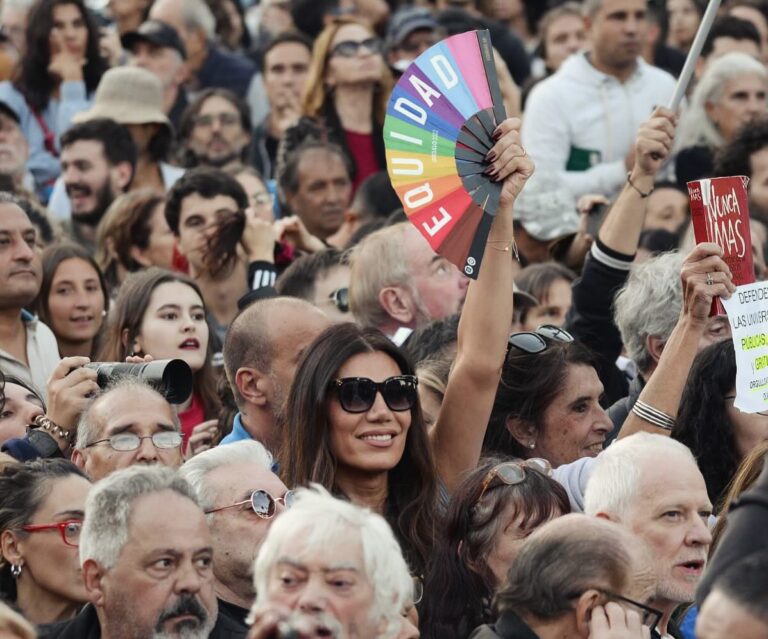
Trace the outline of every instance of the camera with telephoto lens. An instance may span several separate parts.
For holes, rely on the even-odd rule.
[[[191,369],[185,361],[180,359],[158,360],[146,363],[126,363],[94,362],[85,366],[97,372],[97,383],[102,390],[120,377],[134,377],[150,385],[163,395],[170,404],[180,404],[184,402],[191,396],[193,388],[193,374]]]

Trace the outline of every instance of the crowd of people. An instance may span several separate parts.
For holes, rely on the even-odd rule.
[[[764,639],[768,634],[768,433],[768,415],[736,409],[736,357],[727,316],[709,316],[713,300],[737,290],[719,245],[694,242],[685,183],[704,177],[747,175],[755,278],[768,279],[768,0],[725,0],[709,33],[681,110],[667,105],[708,3],[696,0],[1,0],[0,19],[0,636],[27,639],[258,639],[334,637],[349,639]],[[486,174],[502,188],[478,277],[471,281],[411,225],[389,180],[383,134],[387,104],[398,79],[419,55],[448,36],[478,29],[489,30],[507,119],[496,123]]]

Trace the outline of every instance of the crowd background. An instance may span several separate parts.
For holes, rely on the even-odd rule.
[[[14,637],[115,638],[291,637],[426,638],[756,639],[768,636],[768,512],[768,416],[735,409],[735,354],[727,317],[708,317],[712,299],[736,290],[719,246],[694,243],[685,183],[704,177],[747,175],[755,277],[768,279],[768,1],[726,0],[708,36],[680,112],[665,109],[707,4],[700,0],[433,0],[1,0],[0,19],[0,635]],[[387,175],[383,133],[385,110],[395,82],[417,56],[447,36],[475,29],[489,29],[507,118],[497,126],[486,173],[503,187],[478,279],[471,282],[409,223]],[[142,364],[183,359],[192,389],[181,397],[135,376],[99,375],[90,362]]]

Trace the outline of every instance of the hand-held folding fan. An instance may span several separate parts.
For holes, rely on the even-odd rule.
[[[499,205],[502,184],[495,183],[482,172],[489,166],[485,156],[495,143],[492,136],[495,129],[506,117],[498,82],[489,32],[485,30],[463,33],[447,38],[421,54],[408,68],[395,87],[388,105],[384,131],[388,173],[408,217],[437,253],[447,258],[473,279],[477,278],[491,224]]]

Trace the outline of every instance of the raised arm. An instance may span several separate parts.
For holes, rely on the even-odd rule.
[[[659,411],[672,420],[676,417],[683,390],[701,338],[706,329],[712,300],[716,296],[729,297],[735,290],[730,270],[721,257],[723,250],[715,243],[702,243],[695,247],[684,262],[681,276],[683,289],[683,306],[679,320],[663,349],[658,365],[640,395],[636,404],[622,426],[619,437],[625,437],[640,431],[669,435],[671,429],[658,426],[655,422],[663,423],[665,419],[654,419],[653,411]],[[712,285],[706,282],[711,275]]]
[[[450,493],[466,474],[477,465],[501,372],[512,322],[513,306],[512,294],[513,284],[513,203],[535,168],[520,144],[520,119],[510,118],[497,127],[498,141],[491,151],[497,181],[503,180],[501,203],[491,230],[478,279],[470,284],[459,324],[457,355],[435,427],[430,433],[439,476]]]

